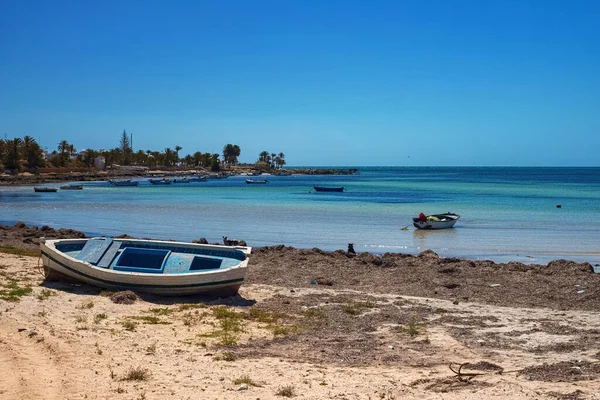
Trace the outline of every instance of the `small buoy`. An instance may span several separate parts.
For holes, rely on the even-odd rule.
[[[558,205],[557,203],[556,208],[561,208],[562,207],[559,203]]]

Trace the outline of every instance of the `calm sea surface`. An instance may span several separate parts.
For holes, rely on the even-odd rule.
[[[282,244],[300,248],[318,247],[325,250],[345,249],[350,241],[357,251],[418,253],[429,248],[441,255],[500,261],[514,260],[529,263],[543,263],[560,258],[600,263],[600,225],[595,219],[600,213],[600,168],[547,168],[361,167],[358,175],[314,176],[309,175],[267,176],[269,183],[265,185],[247,185],[242,176],[189,184],[153,186],[143,179],[138,187],[111,187],[107,182],[84,182],[84,190],[35,194],[31,186],[0,187],[0,223],[11,224],[21,220],[29,225],[45,225],[77,229],[92,235],[117,235],[125,233],[135,236],[189,241],[203,236],[211,242],[220,241],[222,236],[246,240],[251,247]],[[412,227],[411,218],[421,212],[432,214],[447,211],[458,213],[461,217],[454,229],[435,231],[419,231]],[[342,193],[315,193],[312,185],[344,186],[347,190]]]

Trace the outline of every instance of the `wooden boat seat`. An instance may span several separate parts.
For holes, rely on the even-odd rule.
[[[82,249],[77,258],[82,261],[88,262],[93,265],[96,265],[101,259],[113,242],[113,238],[99,239],[92,239],[94,238],[88,240]]]
[[[112,242],[110,246],[104,254],[102,258],[100,260],[97,265],[99,267],[106,268],[110,267],[111,264],[120,248],[122,243],[120,242],[115,242],[111,240]]]

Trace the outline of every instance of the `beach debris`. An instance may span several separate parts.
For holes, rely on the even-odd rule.
[[[490,287],[498,287],[502,285],[497,283],[493,283],[491,284],[487,285]]]
[[[248,390],[248,385],[244,384],[241,385],[235,390],[239,391]]]
[[[246,242],[243,240],[228,239],[227,235],[222,237],[223,241],[223,244],[227,246],[247,246]]]
[[[458,369],[454,369],[454,367],[453,363],[449,364],[449,369],[455,374],[459,381],[463,382],[465,381],[469,381],[475,377],[476,376],[484,375],[487,373],[477,372],[462,372],[462,368],[470,364],[466,363],[463,363],[458,366]]]
[[[315,277],[311,282],[311,284],[315,284],[327,286],[333,286],[334,284],[334,282],[330,279],[323,277]]]
[[[582,294],[586,291],[582,289],[583,290],[579,290],[575,293],[580,294]]]
[[[125,291],[116,292],[110,296],[111,301],[112,301],[117,304],[125,304],[129,305],[134,303],[138,299],[137,295],[133,292],[129,290]]]

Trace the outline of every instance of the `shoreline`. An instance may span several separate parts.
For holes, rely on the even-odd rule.
[[[462,301],[467,300],[482,302],[487,304],[528,306],[533,307],[540,304],[560,309],[575,305],[580,309],[600,309],[600,274],[594,273],[593,264],[562,259],[554,260],[546,264],[526,264],[519,262],[496,263],[490,260],[472,260],[453,257],[442,257],[430,250],[425,250],[416,255],[401,253],[385,253],[381,255],[367,252],[352,254],[342,250],[326,251],[317,248],[307,249],[299,249],[283,245],[254,247],[250,259],[269,266],[268,273],[255,279],[250,275],[249,282],[259,284],[278,284],[312,286],[314,281],[334,282],[346,289],[358,288],[378,292],[396,292],[400,294]],[[35,252],[39,250],[39,239],[81,238],[88,237],[82,232],[66,228],[54,229],[48,226],[29,226],[20,222],[12,226],[0,225],[0,246]],[[369,271],[387,276],[382,282],[374,282],[369,276]],[[496,285],[502,286],[503,297],[496,298],[496,291]],[[310,280],[301,273],[311,269],[313,276]],[[465,285],[461,282],[466,278],[476,285]],[[295,265],[295,269],[288,269],[286,265]],[[126,234],[114,237],[133,237]]]
[[[420,398],[424,399],[473,400],[489,397],[517,399],[595,399],[600,387],[600,320],[600,274],[592,274],[589,264],[562,261],[530,266],[513,262],[502,264],[440,257],[430,250],[417,255],[360,253],[355,255],[340,250],[328,252],[317,249],[296,249],[282,245],[252,249],[247,277],[237,296],[221,299],[204,299],[196,297],[162,297],[139,293],[133,305],[113,301],[109,292],[81,283],[42,282],[36,238],[82,237],[82,231],[20,225],[11,227],[0,226],[2,261],[0,268],[0,358],[4,373],[0,377],[0,397],[9,399],[120,398],[148,399],[177,398],[279,399],[291,396],[296,399],[335,398],[372,399]],[[451,368],[473,375],[456,376]],[[31,256],[15,249],[29,249]]]
[[[354,242],[354,249],[359,253],[369,253],[380,257],[387,253],[416,256],[423,251],[430,250],[435,252],[442,258],[457,258],[468,261],[485,262],[492,262],[498,264],[504,264],[514,262],[526,265],[546,265],[552,261],[565,260],[577,263],[587,263],[593,266],[600,267],[600,253],[569,253],[569,256],[557,251],[536,253],[530,252],[495,252],[483,253],[476,251],[451,252],[447,250],[429,249],[410,249],[403,246],[401,251],[393,247],[389,248],[378,246],[366,245],[362,246]],[[120,231],[105,233],[107,232],[82,231],[71,228],[66,229],[85,236],[80,237],[111,236],[130,235]],[[296,246],[297,249],[317,249],[324,252],[333,252],[346,249],[346,245],[333,248],[321,247],[311,245],[303,247]],[[29,221],[25,223],[17,220],[2,220],[0,225],[10,229],[16,224],[29,224],[32,228],[36,226]],[[259,243],[251,242],[250,245],[254,248],[281,246],[289,246],[285,244],[275,243]],[[198,238],[175,239],[171,237],[153,237],[153,239],[185,242],[198,239]],[[52,229],[59,230],[64,229],[59,227],[52,227]],[[210,243],[222,244],[219,240]],[[137,237],[146,236],[138,234],[132,234]],[[426,231],[414,231],[420,233]],[[30,231],[30,235],[35,234]]]
[[[196,175],[217,176],[242,176],[251,175],[256,176],[261,173],[265,176],[274,175],[296,174],[309,175],[351,175],[357,173],[357,169],[349,168],[314,168],[288,169],[283,172],[279,170],[275,171],[263,171],[252,168],[243,167],[241,168],[230,168],[224,169],[218,172],[213,172],[203,169],[171,170],[149,170],[145,171],[120,169],[109,171],[96,170],[87,172],[75,172],[45,173],[35,174],[27,172],[15,175],[5,174],[0,174],[0,186],[21,186],[52,183],[62,183],[74,181],[81,182],[104,181],[115,179],[137,178],[144,179],[158,176],[171,177],[183,177]]]

